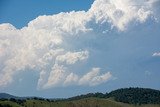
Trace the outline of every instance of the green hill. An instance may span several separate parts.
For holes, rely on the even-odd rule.
[[[145,88],[121,88],[123,89],[118,89],[114,91],[113,91],[106,95],[106,99],[107,98],[113,97],[116,101],[121,102],[132,104],[160,104],[160,91],[158,90],[151,89]]]
[[[38,100],[27,100],[22,104],[17,104],[16,102],[8,101],[0,101],[0,107],[160,107],[160,105],[156,104],[148,104],[136,105],[123,103],[114,101],[113,99],[109,99],[95,98],[85,98],[83,99],[71,101],[48,101],[44,100],[46,101]]]
[[[60,100],[52,99],[47,99],[35,97],[33,98],[34,97],[23,99],[17,99],[13,98],[7,99],[0,99],[0,107],[160,107],[160,91],[158,90],[149,89],[145,88],[122,88],[105,94],[101,93],[91,93],[83,95],[77,96],[71,98],[65,99],[58,99]]]

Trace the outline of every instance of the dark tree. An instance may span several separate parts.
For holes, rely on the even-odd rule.
[[[8,99],[13,102],[16,102],[16,100],[17,99],[13,98]]]

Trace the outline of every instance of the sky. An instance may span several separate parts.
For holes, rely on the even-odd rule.
[[[160,90],[160,28],[160,0],[98,0],[20,0],[0,0],[0,91],[18,96],[36,96],[50,98],[64,98],[87,93],[94,92],[101,92],[105,93],[119,88],[132,87],[136,87],[151,88]]]

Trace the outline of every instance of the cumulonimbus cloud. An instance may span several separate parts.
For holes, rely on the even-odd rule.
[[[75,49],[76,46],[70,42],[75,36],[79,36],[83,33],[94,32],[92,26],[89,26],[90,22],[98,24],[109,23],[114,27],[121,31],[126,30],[130,22],[134,21],[142,23],[146,21],[150,16],[157,18],[155,14],[157,8],[155,7],[158,0],[140,0],[142,1],[134,0],[95,0],[91,7],[88,11],[81,11],[63,12],[58,14],[45,16],[47,15],[40,16],[33,20],[28,23],[28,25],[20,29],[16,29],[13,25],[6,23],[0,25],[0,87],[5,86],[13,82],[13,76],[23,71],[27,68],[33,69],[37,69],[40,71],[40,75],[38,83],[38,87],[51,87],[56,85],[60,83],[59,81],[64,79],[64,80],[67,85],[70,81],[74,82],[78,80],[78,76],[74,73],[68,72],[63,68],[67,68],[67,64],[73,65],[77,62],[85,61],[89,56],[89,51],[84,47],[80,49]],[[85,76],[81,78],[79,84],[83,84],[83,80],[88,78],[89,76],[91,81],[87,84],[92,85],[96,85],[105,81],[112,75],[109,73],[102,75],[97,75],[90,77],[91,71]],[[67,76],[67,78],[63,78],[63,74]],[[49,67],[50,70],[48,71],[47,67]],[[59,79],[55,80],[55,77]]]

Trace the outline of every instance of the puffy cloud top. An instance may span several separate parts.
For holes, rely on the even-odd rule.
[[[80,85],[86,84],[90,86],[94,86],[105,82],[112,76],[110,72],[104,73],[103,75],[99,75],[100,69],[98,68],[94,68],[89,72],[85,75],[81,77],[75,73],[68,70],[68,65],[74,65],[78,62],[87,61],[90,51],[81,44],[83,48],[77,49],[76,46],[72,40],[79,35],[83,39],[87,39],[80,35],[83,33],[86,37],[90,32],[94,33],[93,29],[91,25],[89,26],[90,23],[99,24],[107,23],[111,24],[111,28],[114,27],[121,31],[126,30],[128,25],[133,21],[143,23],[151,16],[155,18],[155,19],[159,17],[154,14],[156,13],[158,8],[155,4],[160,2],[157,0],[140,0],[142,1],[134,0],[95,0],[91,7],[88,11],[80,11],[64,12],[54,15],[48,15],[40,16],[33,20],[28,23],[28,26],[26,26],[21,29],[17,29],[12,25],[7,23],[5,24],[0,24],[0,83],[0,87],[6,86],[12,83],[14,79],[14,76],[20,72],[25,71],[27,68],[39,70],[39,79],[37,84],[38,88],[42,88],[44,89],[57,86],[62,86],[67,84],[77,83]],[[153,56],[158,55],[157,53]],[[80,42],[79,40],[75,42]]]

